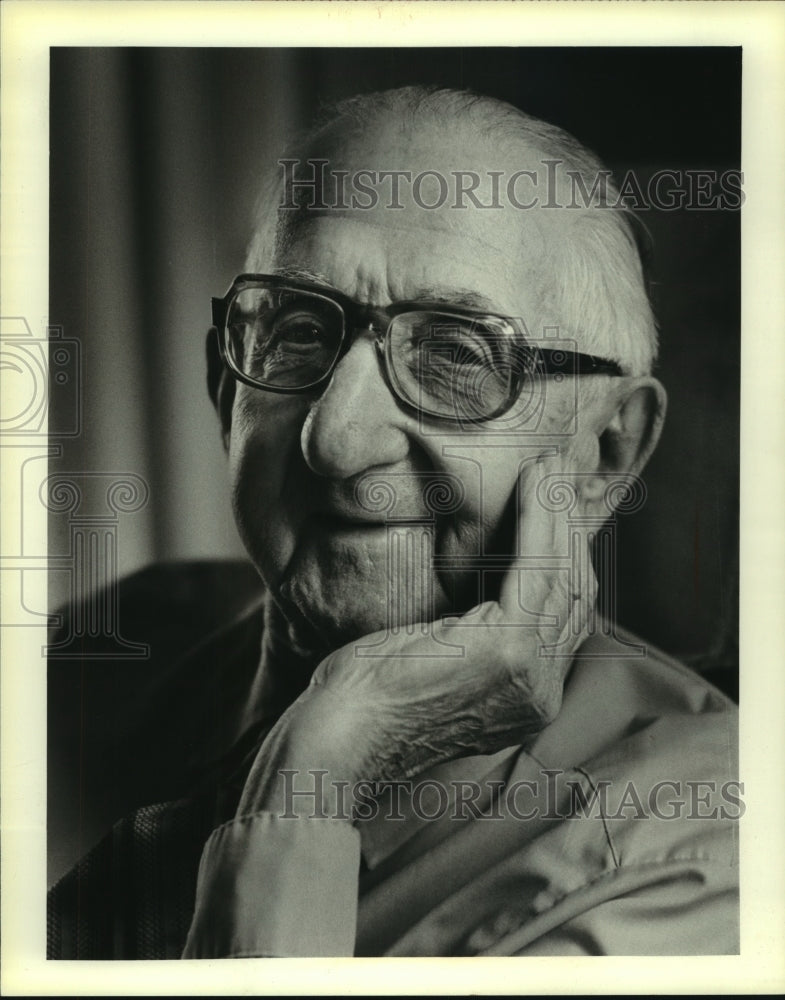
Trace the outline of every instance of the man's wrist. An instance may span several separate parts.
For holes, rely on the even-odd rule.
[[[331,705],[321,692],[308,689],[284,714],[264,742],[246,783],[236,814],[243,815],[255,812],[267,812],[286,817],[331,818],[352,820],[351,790],[365,773],[367,755],[360,752],[364,742],[330,712]]]

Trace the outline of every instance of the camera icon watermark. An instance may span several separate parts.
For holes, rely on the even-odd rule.
[[[78,436],[81,431],[81,354],[79,340],[64,337],[62,327],[50,326],[45,337],[35,337],[25,317],[2,317],[0,321],[0,366],[5,384],[0,405],[0,435],[26,438],[51,436],[70,437]],[[55,413],[57,426],[47,428],[47,418]]]

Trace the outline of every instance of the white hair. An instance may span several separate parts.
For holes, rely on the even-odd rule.
[[[407,87],[355,96],[323,110],[315,124],[291,145],[301,158],[313,154],[322,143],[364,135],[377,123],[398,120],[403,128],[414,130],[426,124],[432,132],[434,120],[444,129],[469,125],[497,149],[537,151],[563,164],[565,172],[579,176],[588,192],[599,175],[607,178],[605,207],[593,205],[570,209],[571,237],[563,246],[552,246],[546,263],[548,279],[541,304],[547,315],[557,317],[561,334],[577,340],[582,350],[615,360],[628,375],[649,374],[657,354],[657,326],[647,292],[641,253],[646,233],[631,211],[618,203],[618,190],[601,160],[566,131],[528,115],[506,102],[464,91],[418,86]],[[259,202],[257,223],[247,257],[248,270],[264,270],[271,260],[279,228],[277,206],[281,205],[282,183],[280,171],[268,179]]]

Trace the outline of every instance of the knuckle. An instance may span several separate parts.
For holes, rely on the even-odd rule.
[[[548,725],[556,719],[561,709],[562,701],[562,693],[561,686],[554,681],[545,686],[544,690],[542,690],[536,704],[537,714],[543,725]]]
[[[533,728],[539,729],[555,720],[561,709],[563,693],[561,680],[554,668],[552,663],[521,666],[520,661],[513,667],[509,662],[506,666],[507,682],[515,693],[515,697],[519,708]]]

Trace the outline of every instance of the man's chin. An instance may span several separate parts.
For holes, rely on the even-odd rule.
[[[285,587],[278,592],[277,600],[288,622],[291,639],[299,649],[320,657],[325,656],[336,649],[370,634],[385,629],[387,622],[380,609],[373,611],[366,606],[360,607],[343,602],[331,602],[329,606],[321,602],[306,599],[294,589]]]
[[[397,610],[399,587],[391,586],[385,532],[359,531],[357,539],[349,532],[302,534],[283,572],[272,589],[298,643],[312,649],[319,648],[327,652],[372,633],[389,628],[398,616]],[[408,615],[414,621],[428,616],[426,601],[409,600]],[[421,573],[405,573],[408,580],[421,578]],[[423,588],[409,585],[405,589],[416,592]]]
[[[375,579],[370,578],[333,580],[308,578],[307,582],[295,576],[287,579],[276,591],[276,598],[290,624],[291,633],[298,646],[326,655],[335,649],[373,634],[436,618],[444,609],[435,607],[432,600],[416,600],[419,588],[403,586],[392,588],[387,578]]]

